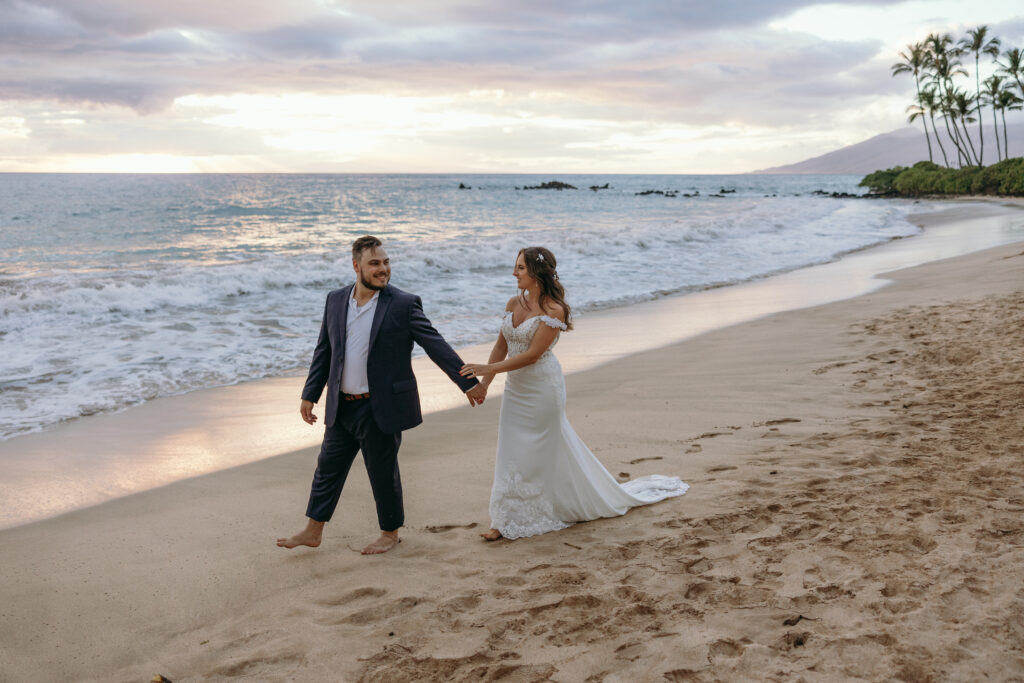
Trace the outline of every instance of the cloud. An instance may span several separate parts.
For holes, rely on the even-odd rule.
[[[559,88],[572,92],[617,93],[623,77],[640,87],[626,88],[634,95],[665,92],[664,83],[681,85],[703,53],[742,49],[751,36],[734,32],[808,4],[809,0],[774,0],[716,4],[703,2],[526,2],[501,5],[446,2],[334,3],[288,1],[219,3],[183,0],[173,3],[144,3],[137,0],[0,0],[0,9],[6,20],[0,30],[0,84],[4,99],[44,98],[128,106],[146,113],[168,105],[177,96],[193,93],[264,91],[268,89],[345,92],[355,83],[413,90],[474,87]],[[728,63],[718,75],[728,83],[729,69],[742,70],[747,64]],[[751,34],[763,44],[773,38],[762,29]],[[764,55],[747,55],[749,61],[760,62]],[[820,55],[805,53],[807,65]],[[767,51],[786,47],[776,41]]]
[[[0,0],[0,103],[40,151],[45,141],[62,154],[86,154],[95,149],[86,136],[127,152],[136,149],[171,154],[162,138],[185,140],[179,152],[269,155],[305,154],[310,166],[321,169],[347,163],[354,153],[316,152],[314,134],[347,148],[358,138],[375,141],[363,157],[379,159],[396,139],[436,154],[452,148],[468,166],[505,155],[524,164],[542,159],[634,161],[657,150],[660,138],[678,145],[688,142],[688,130],[713,126],[720,131],[823,131],[840,118],[859,132],[866,124],[903,123],[903,103],[893,107],[890,120],[876,105],[909,91],[910,82],[889,78],[892,48],[875,39],[833,40],[768,24],[807,7],[824,7],[815,0],[741,0],[730,3],[652,0],[484,3],[461,0],[237,0],[231,3],[191,0],[163,3],[129,0]],[[48,110],[68,110],[88,124],[67,130],[52,124]],[[992,27],[1006,39],[1024,32],[1024,19],[1016,18]],[[828,5],[900,5],[896,0],[852,0]],[[343,103],[349,110],[320,112],[319,104]],[[199,111],[221,97],[222,112]],[[359,116],[350,107],[370,107],[373,117]],[[444,122],[460,121],[461,132]]]
[[[632,41],[663,35],[683,35],[710,30],[744,28],[762,25],[772,19],[785,16],[803,7],[820,4],[817,0],[742,0],[726,3],[714,3],[701,0],[634,0],[628,3],[617,0],[566,0],[559,2],[544,0],[523,0],[513,3],[471,3],[455,0],[425,3],[420,0],[393,0],[383,3],[372,0],[352,0],[343,4],[354,13],[375,17],[382,22],[403,27],[443,25],[488,28],[503,27],[523,31],[554,31],[571,40]],[[874,5],[881,6],[901,4],[904,0],[837,0],[829,4],[844,5]]]
[[[172,90],[158,87],[152,83],[140,81],[134,82],[123,79],[109,80],[88,77],[84,78],[21,79],[4,82],[2,91],[7,99],[33,100],[48,99],[60,102],[86,106],[95,105],[114,105],[130,108],[139,113],[148,113],[164,110],[173,100]]]
[[[1003,48],[1010,47],[1019,47],[1024,48],[1024,15],[1008,20],[999,22],[989,26],[990,34],[1002,38]]]
[[[169,28],[184,28],[216,30],[227,32],[261,30],[296,21],[320,12],[321,3],[311,0],[233,0],[229,3],[206,0],[175,0],[171,2],[145,2],[141,0],[4,0],[0,5],[4,12],[27,13],[43,11],[65,18],[90,31],[123,36],[134,36]]]

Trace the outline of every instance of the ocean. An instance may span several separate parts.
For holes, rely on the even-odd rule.
[[[836,259],[843,254],[919,232],[908,220],[909,202],[827,197],[814,192],[858,193],[859,176],[581,175],[259,175],[0,174],[0,440],[47,429],[65,420],[122,409],[160,397],[256,379],[304,372],[313,351],[326,292],[353,281],[349,248],[353,238],[370,233],[382,237],[393,263],[392,284],[422,296],[427,315],[455,347],[492,339],[506,300],[515,293],[511,270],[518,248],[539,244],[553,250],[574,314],[585,316],[587,312],[751,280]],[[526,190],[551,179],[573,184],[577,190]]]

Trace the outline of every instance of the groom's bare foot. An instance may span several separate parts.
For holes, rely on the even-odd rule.
[[[491,528],[486,532],[479,535],[486,541],[495,541],[503,537],[501,533],[496,529]]]
[[[381,554],[387,552],[396,546],[400,541],[397,531],[388,532],[383,530],[381,536],[375,541],[364,548],[360,553],[364,555]]]
[[[290,549],[300,546],[306,546],[315,548],[321,545],[324,523],[309,520],[305,529],[298,533],[290,537],[277,539],[276,546]]]

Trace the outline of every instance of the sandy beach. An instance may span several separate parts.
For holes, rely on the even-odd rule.
[[[376,534],[375,516],[365,473],[357,463],[321,549],[284,551],[273,540],[300,527],[316,450],[309,448],[183,481],[0,532],[0,681],[147,681],[158,672],[173,681],[402,681],[447,680],[567,681],[1024,680],[1024,368],[1024,242],[888,273],[890,285],[846,300],[747,321],[568,376],[568,418],[608,469],[622,480],[649,474],[679,475],[692,486],[686,496],[543,536],[484,545],[476,535],[486,527],[499,401],[436,413],[405,436],[401,452],[407,523],[400,547],[384,556],[362,557],[357,551]],[[951,215],[919,217],[936,227]]]

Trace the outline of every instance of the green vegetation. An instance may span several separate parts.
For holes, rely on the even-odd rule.
[[[927,195],[1007,195],[1024,196],[1024,158],[1009,158],[1005,112],[1024,109],[1024,50],[1009,47],[1000,54],[1001,39],[990,35],[986,25],[967,31],[967,36],[956,42],[950,34],[932,33],[922,42],[912,44],[899,53],[900,61],[892,66],[892,75],[911,74],[915,83],[915,100],[907,109],[909,123],[921,122],[925,133],[929,160],[919,162],[911,167],[896,167],[868,174],[859,184],[873,193],[915,197]],[[984,111],[991,109],[991,126],[998,163],[985,167],[985,138]],[[971,79],[961,60],[966,56],[974,61],[973,92],[958,85],[957,78]],[[947,151],[936,124],[936,117],[943,123],[947,144],[951,142],[954,149]],[[981,78],[983,54],[992,60],[986,67],[995,71],[986,78]],[[943,165],[934,162],[933,139],[942,157]],[[971,130],[976,130],[977,145]]]
[[[969,166],[957,169],[948,168],[926,161],[919,162],[912,167],[897,167],[869,174],[858,184],[875,194],[892,194],[907,197],[918,197],[928,195],[989,195],[1024,196],[1024,158],[1019,157],[1005,160],[987,167]]]

